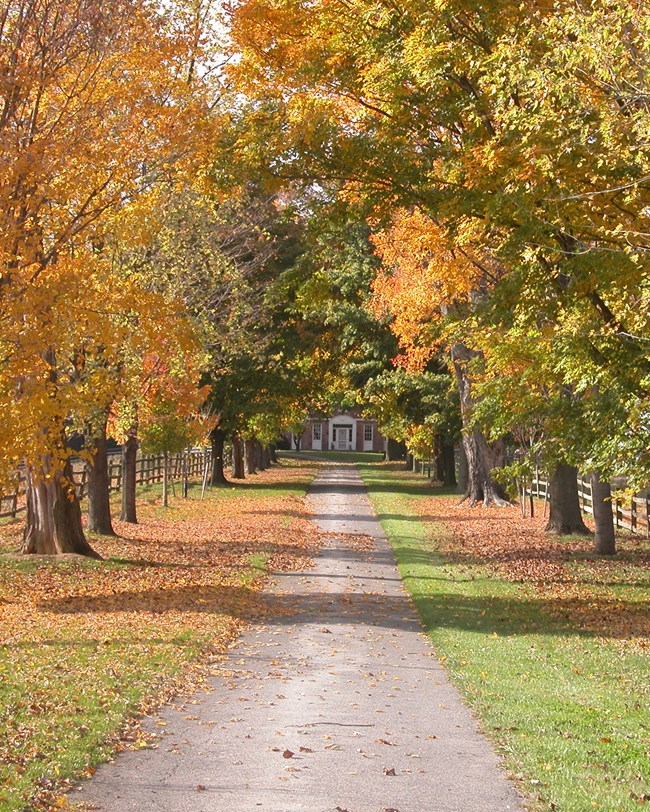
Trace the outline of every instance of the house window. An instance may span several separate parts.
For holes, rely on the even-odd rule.
[[[313,424],[312,429],[312,435],[314,441],[321,441],[322,437],[322,424],[318,423],[317,424]]]
[[[364,427],[364,442],[373,442],[373,428],[372,424],[366,424]]]

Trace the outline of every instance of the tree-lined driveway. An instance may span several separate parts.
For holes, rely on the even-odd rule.
[[[150,725],[163,733],[159,748],[121,755],[115,764],[105,765],[73,798],[112,812],[143,810],[178,812],[249,812],[258,808],[267,812],[496,812],[524,809],[518,795],[503,773],[497,757],[447,679],[423,632],[410,600],[401,583],[392,554],[354,466],[323,467],[308,496],[317,521],[328,540],[310,571],[280,575],[267,597],[265,617],[233,648],[213,691],[177,708],[166,708]]]

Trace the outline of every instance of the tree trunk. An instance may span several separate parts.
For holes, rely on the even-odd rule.
[[[28,554],[53,555],[73,553],[98,559],[102,557],[92,549],[85,538],[82,526],[81,511],[75,490],[70,462],[66,461],[63,471],[50,471],[50,461],[46,460],[42,470],[36,474],[27,467],[27,520],[21,552]]]
[[[405,466],[407,471],[411,471],[414,470],[414,466],[415,462],[414,456],[409,452],[407,452]]]
[[[457,491],[464,494],[467,491],[469,479],[468,472],[468,466],[467,457],[465,453],[464,443],[461,441],[458,446],[459,450],[459,458]]]
[[[261,457],[263,468],[267,469],[271,467],[271,451],[269,446],[262,446],[261,451]]]
[[[442,478],[443,484],[447,487],[454,487],[457,485],[455,468],[455,461],[454,444],[443,440],[441,446]]]
[[[106,435],[106,420],[104,420],[97,437],[93,439],[94,450],[91,463],[87,465],[88,527],[88,531],[106,535],[115,535],[111,520],[110,499],[110,487]]]
[[[254,445],[255,451],[255,466],[258,471],[264,471],[266,468],[263,451],[263,448],[260,442],[256,440]]]
[[[591,479],[592,504],[595,524],[594,551],[600,555],[614,555],[616,551],[615,533],[610,484],[601,480],[597,472],[592,472]]]
[[[550,509],[549,520],[545,528],[546,532],[558,535],[569,535],[573,534],[590,535],[591,531],[586,526],[583,521],[580,508],[577,481],[577,468],[560,462],[549,482],[550,500]]]
[[[121,520],[130,523],[137,523],[136,499],[136,470],[138,443],[135,428],[128,435],[125,443],[122,448],[122,487]]]
[[[163,452],[163,462],[162,495],[162,507],[168,507],[168,495],[169,473],[169,465],[168,452]]]
[[[273,444],[268,447],[269,456],[269,460],[271,464],[277,464],[278,462],[277,451],[276,446],[277,445]]]
[[[224,472],[224,454],[225,434],[223,430],[216,426],[210,433],[212,457],[212,468],[210,482],[212,486],[219,486],[228,484]]]
[[[405,447],[403,443],[389,438],[386,442],[385,449],[385,457],[386,461],[394,461],[404,459],[406,455]]]
[[[468,362],[481,358],[481,353],[472,350],[461,344],[457,344],[452,347],[451,353],[459,394],[462,420],[464,428],[462,440],[467,462],[467,485],[463,501],[469,501],[471,507],[481,503],[485,506],[492,504],[499,506],[510,505],[505,489],[490,475],[492,470],[503,466],[505,449],[503,440],[489,442],[480,429],[473,425],[473,410],[474,402],[471,389],[471,379],[467,371]]]
[[[493,469],[502,467],[504,459],[504,444],[502,440],[488,442],[482,432],[475,427],[470,434],[463,435],[463,445],[467,462],[467,485],[463,501],[468,500],[471,506],[494,504],[501,507],[510,505],[506,492],[502,485],[494,480],[491,473]]]
[[[248,475],[254,474],[256,473],[255,460],[255,452],[254,441],[248,439],[244,441],[245,470]]]
[[[439,437],[436,441],[434,453],[434,458],[435,480],[441,483],[444,481],[444,463],[442,449],[442,443]]]
[[[245,473],[243,451],[242,441],[239,437],[233,436],[232,441],[233,471],[232,476],[236,479],[245,479]]]

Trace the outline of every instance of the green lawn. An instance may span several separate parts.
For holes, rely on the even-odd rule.
[[[481,563],[452,564],[438,553],[438,543],[447,531],[439,525],[415,518],[432,490],[420,477],[395,476],[386,466],[360,466],[371,497],[397,555],[402,576],[416,604],[432,642],[452,678],[476,712],[483,727],[506,758],[509,769],[529,799],[531,810],[570,812],[636,810],[650,804],[650,657],[584,630],[563,615],[531,585],[499,579]],[[617,579],[617,600],[638,608],[640,588],[648,599],[648,570],[643,581],[625,582],[629,561],[620,563],[622,576]]]
[[[278,452],[278,456],[282,457],[283,455],[287,458],[321,460],[348,463],[370,463],[382,461],[384,455],[382,453],[368,452],[342,451],[329,451],[307,450],[305,451]]]

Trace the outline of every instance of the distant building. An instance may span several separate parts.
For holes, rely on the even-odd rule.
[[[309,417],[300,435],[293,434],[292,449],[298,447],[302,450],[344,451],[375,452],[381,453],[385,451],[385,439],[379,432],[376,421],[372,419],[360,417],[353,412],[340,412],[328,417]],[[299,446],[295,445],[298,439]]]

